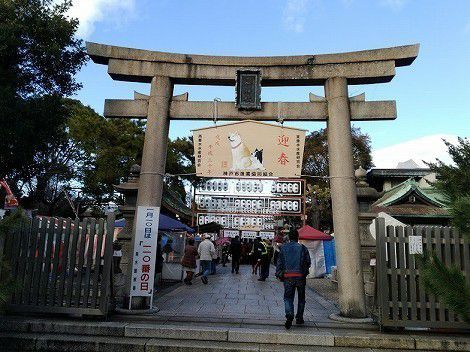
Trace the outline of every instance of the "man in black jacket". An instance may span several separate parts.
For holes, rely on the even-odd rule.
[[[232,257],[232,273],[236,273],[237,274],[239,273],[239,269],[241,252],[241,243],[239,239],[239,236],[234,237],[236,238],[232,238],[230,246],[230,250]]]

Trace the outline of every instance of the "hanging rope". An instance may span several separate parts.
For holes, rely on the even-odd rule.
[[[300,175],[296,175],[296,176],[312,178],[322,179],[326,179],[327,180],[336,178],[341,179],[341,178],[346,179],[353,179],[353,180],[357,179],[353,176],[320,176],[310,175],[302,174]]]
[[[283,127],[284,119],[282,115],[282,102],[278,101],[277,104],[277,122],[281,124]]]
[[[218,114],[218,102],[221,102],[221,99],[219,98],[214,98],[213,103],[213,120],[215,125],[217,124]]]
[[[164,177],[174,177],[185,176],[189,176],[196,175],[196,173],[190,173],[172,174],[167,173],[163,174],[158,172],[141,172],[140,175],[148,174],[152,175],[156,175]]]

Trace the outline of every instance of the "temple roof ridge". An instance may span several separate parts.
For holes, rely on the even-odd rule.
[[[424,200],[438,207],[446,207],[444,196],[438,191],[434,189],[426,189],[421,187],[418,181],[417,181],[412,177],[395,186],[389,190],[385,192],[383,196],[374,203],[373,206],[390,206],[396,204],[400,201],[414,192]]]

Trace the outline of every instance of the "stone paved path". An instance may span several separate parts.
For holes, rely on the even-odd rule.
[[[157,293],[154,304],[159,309],[158,316],[176,317],[251,319],[277,321],[284,319],[283,285],[274,278],[274,266],[270,272],[271,276],[264,282],[257,281],[258,277],[251,274],[251,266],[240,266],[240,274],[231,274],[229,267],[217,266],[217,274],[209,277],[209,285],[203,285],[199,277],[193,280],[193,285],[189,286],[182,284],[169,292]],[[305,320],[312,322],[329,322],[328,315],[338,311],[332,302],[327,301],[311,289],[307,288],[306,301]]]

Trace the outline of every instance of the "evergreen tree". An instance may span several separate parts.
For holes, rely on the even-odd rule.
[[[440,160],[427,164],[436,175],[437,180],[433,185],[446,195],[449,211],[452,216],[452,224],[459,229],[465,238],[470,242],[470,140],[459,137],[458,144],[454,145],[444,140],[454,165],[447,165]],[[445,266],[435,253],[426,253],[419,258],[421,278],[426,290],[439,298],[466,322],[470,322],[470,279],[465,277],[459,268],[452,266]]]
[[[0,178],[7,178],[14,192],[18,194],[26,182],[35,183],[34,190],[37,195],[45,196],[47,182],[36,180],[33,172],[39,160],[51,155],[58,145],[68,143],[64,138],[64,128],[67,117],[62,98],[71,95],[80,88],[80,84],[75,80],[75,76],[87,59],[82,41],[74,36],[78,26],[78,21],[67,17],[67,12],[71,5],[71,1],[58,2],[49,0],[0,0]]]

